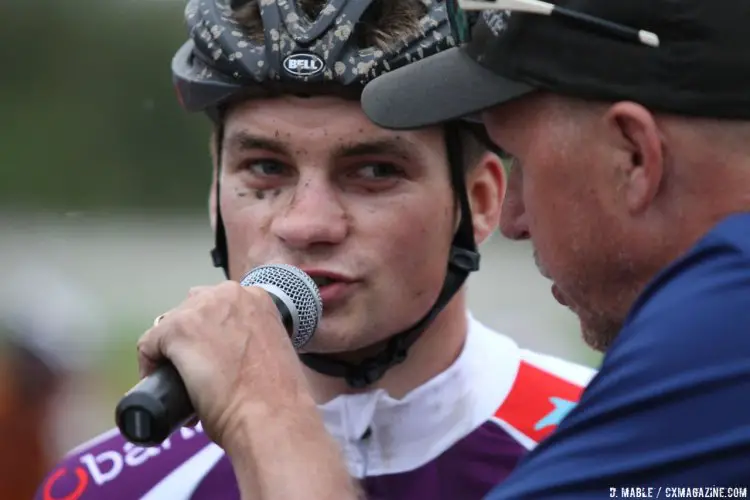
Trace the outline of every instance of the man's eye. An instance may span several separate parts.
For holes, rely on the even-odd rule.
[[[273,160],[253,160],[245,163],[244,168],[254,174],[260,176],[278,176],[286,174],[288,171],[288,166],[280,162]]]
[[[364,178],[373,179],[382,179],[399,176],[403,176],[403,170],[395,165],[388,163],[383,163],[378,162],[374,163],[370,163],[360,166],[357,170],[357,175]]]

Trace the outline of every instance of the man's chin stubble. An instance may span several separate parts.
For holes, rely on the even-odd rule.
[[[588,346],[597,351],[604,353],[609,349],[616,339],[622,328],[622,322],[606,321],[601,321],[598,325],[585,327],[582,322],[582,335],[585,342]]]

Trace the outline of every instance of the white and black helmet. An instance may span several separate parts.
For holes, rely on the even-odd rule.
[[[413,0],[423,7],[418,30],[395,43],[375,44],[362,33],[382,15],[385,3],[381,0],[329,0],[320,4],[315,16],[311,16],[305,0],[189,0],[185,13],[190,38],[176,53],[172,62],[173,79],[181,105],[189,111],[204,111],[217,125],[217,146],[221,144],[224,111],[232,102],[287,93],[308,95],[333,94],[358,100],[364,85],[381,74],[455,46],[444,2],[436,0]],[[444,285],[437,301],[421,320],[406,331],[394,334],[376,355],[359,363],[348,363],[320,354],[304,353],[299,356],[305,364],[320,373],[342,377],[353,387],[364,387],[380,379],[388,368],[403,361],[410,347],[461,287],[470,273],[479,268],[479,256],[474,239],[470,208],[466,192],[460,131],[464,124],[454,122],[445,124],[445,134],[453,187],[462,218],[453,240]],[[225,228],[217,205],[216,245],[212,252],[214,264],[228,272]],[[249,30],[250,22],[262,29]]]
[[[330,0],[320,11],[315,19],[310,19],[297,0],[190,0],[184,13],[191,38],[177,51],[172,63],[174,82],[183,105],[189,111],[206,111],[217,107],[239,94],[300,88],[309,91],[310,86],[319,86],[322,90],[342,91],[342,87],[360,88],[380,74],[455,46],[443,1],[423,0],[424,14],[419,21],[421,29],[419,33],[396,44],[389,51],[377,46],[368,45],[361,33],[368,20],[377,16],[382,3],[378,0]],[[263,37],[258,37],[248,31],[244,20],[253,19],[262,24]]]

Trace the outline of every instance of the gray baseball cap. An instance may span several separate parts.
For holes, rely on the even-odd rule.
[[[750,76],[750,52],[738,49],[750,42],[745,20],[750,18],[750,1],[724,0],[718,3],[700,0],[559,0],[548,5],[554,10],[546,14],[501,10],[484,10],[477,18],[469,40],[458,47],[436,54],[377,77],[366,86],[362,95],[363,110],[374,123],[388,129],[413,129],[467,117],[538,90],[602,101],[632,100],[654,110],[687,115],[723,118],[750,118],[750,93],[746,91]]]

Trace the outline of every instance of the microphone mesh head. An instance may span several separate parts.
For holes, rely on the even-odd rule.
[[[310,276],[295,266],[283,264],[271,264],[257,267],[251,270],[240,282],[242,286],[265,285],[274,285],[284,292],[295,306],[298,313],[298,330],[292,333],[292,341],[295,348],[299,348],[308,342],[314,333],[322,316],[322,300],[317,286]]]

